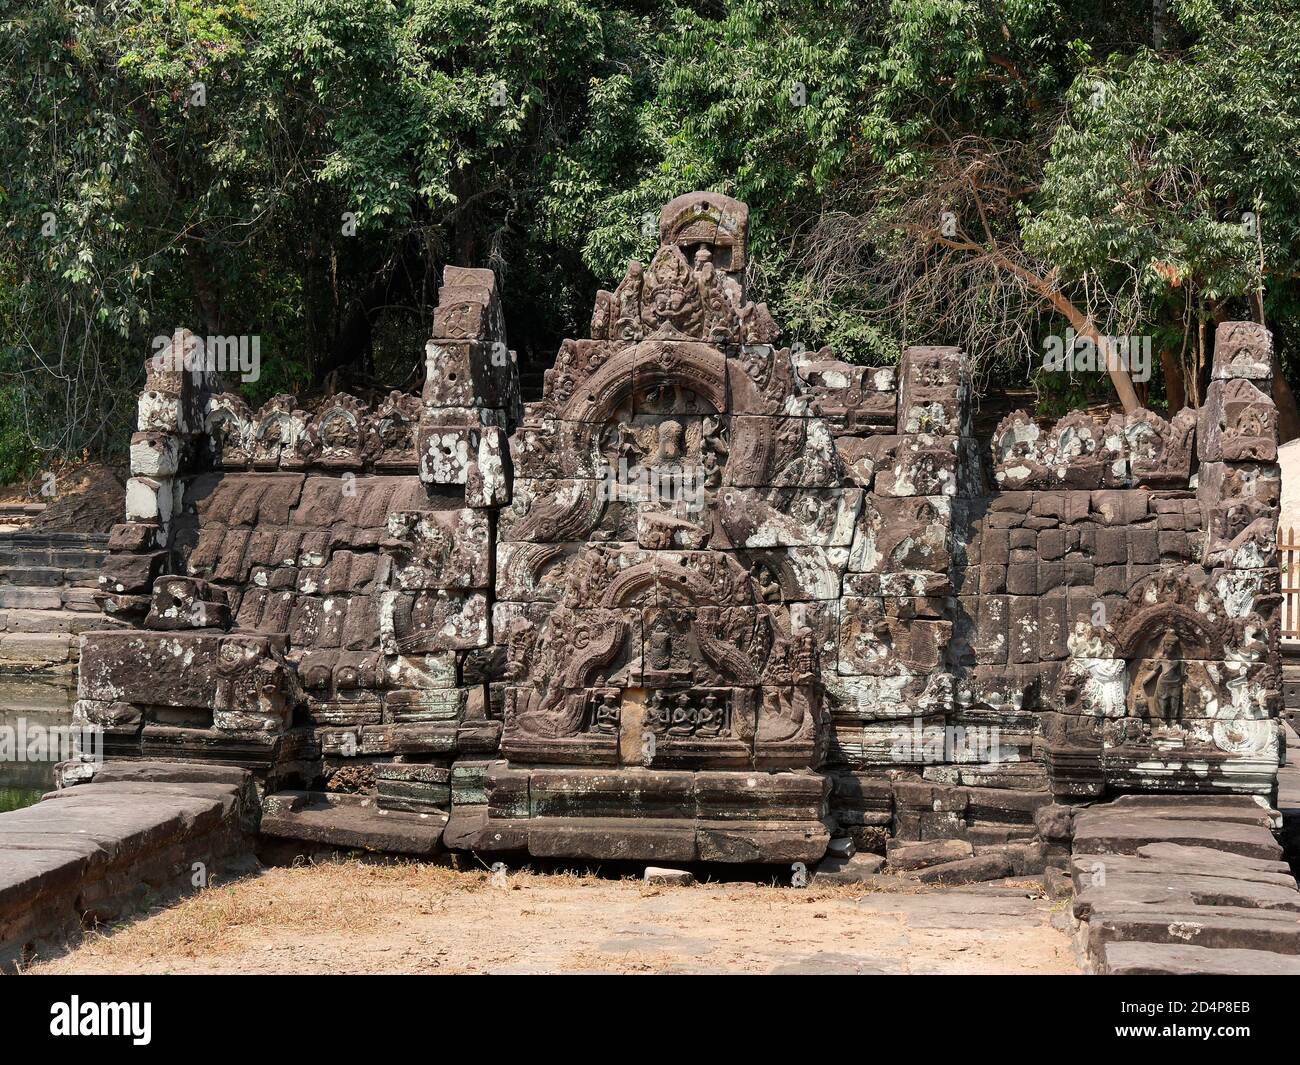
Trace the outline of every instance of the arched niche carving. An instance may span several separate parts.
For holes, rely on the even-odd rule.
[[[1189,606],[1176,603],[1160,603],[1138,608],[1124,623],[1116,635],[1116,657],[1128,660],[1149,657],[1170,632],[1179,640],[1182,658],[1211,660],[1221,657],[1223,638],[1221,627],[1209,621]]]
[[[616,417],[622,409],[635,408],[636,399],[655,389],[678,384],[705,400],[717,415],[728,411],[726,360],[722,353],[702,342],[651,337],[616,354],[578,385],[559,413],[562,420],[602,424]]]

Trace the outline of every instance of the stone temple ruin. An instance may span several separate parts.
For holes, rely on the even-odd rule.
[[[1279,756],[1278,569],[1273,545],[1280,486],[1268,331],[1247,322],[1220,325],[1207,404],[1167,420],[1147,410],[1104,420],[1074,412],[1047,429],[1017,412],[982,443],[972,435],[963,353],[952,347],[908,347],[896,368],[871,369],[785,346],[766,306],[746,299],[747,207],[726,196],[696,192],[663,208],[658,252],[596,298],[590,338],[563,342],[539,401],[523,404],[493,273],[448,266],[434,322],[422,395],[277,397],[255,412],[211,375],[173,361],[151,366],[132,443],[126,521],[114,528],[97,598],[125,626],[83,636],[77,719],[103,728],[109,757],[214,762],[251,769],[263,791],[262,833],[349,846],[382,814],[384,849],[429,854],[440,848],[576,858],[786,862],[818,860],[837,835],[878,851],[887,840],[965,839],[979,848],[1023,845],[1040,865],[1055,843],[1044,809],[1129,791],[1275,795]]]

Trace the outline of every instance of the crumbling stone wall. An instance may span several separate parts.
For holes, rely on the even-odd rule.
[[[448,268],[427,356],[430,383],[423,398],[396,392],[372,402],[341,393],[301,405],[293,396],[277,396],[255,413],[203,368],[183,368],[191,337],[178,332],[168,358],[152,362],[134,439],[126,523],[114,528],[99,597],[106,612],[138,627],[86,640],[76,714],[105,728],[108,754],[214,759],[258,770],[272,788],[290,784],[376,789],[400,808],[446,803],[450,764],[458,754],[495,752],[501,724],[487,719],[480,673],[490,641],[491,509],[509,496],[503,433],[517,389],[514,356],[505,348],[491,272]],[[488,336],[466,340],[468,309]],[[416,770],[388,764],[410,759],[433,764]]]
[[[985,448],[971,436],[964,358],[956,347],[909,347],[895,368],[872,369],[777,345],[779,326],[745,294],[747,209],[732,199],[706,192],[676,199],[662,212],[658,253],[596,299],[590,338],[564,342],[538,402],[522,405],[492,273],[448,267],[428,349],[422,396],[277,398],[254,413],[209,375],[154,368],[142,402],[125,523],[114,530],[100,599],[134,628],[85,638],[78,715],[107,729],[110,753],[212,759],[255,768],[269,787],[371,795],[380,809],[448,818],[448,845],[582,857],[792,861],[819,858],[833,832],[876,848],[888,834],[999,845],[1035,837],[1034,814],[1053,800],[1128,789],[1272,791],[1277,768],[1277,568],[1271,545],[1278,491],[1268,332],[1244,322],[1222,326],[1207,406],[1166,420],[1148,411],[1102,421],[1077,412],[1044,429],[1021,413],[1006,419]]]
[[[1184,410],[1168,421],[1147,410],[1103,422],[1076,411],[1042,432],[1019,413],[1002,422],[992,438],[994,481],[1002,491],[967,508],[960,528],[959,623],[966,635],[958,656],[961,696],[975,706],[1007,712],[1035,712],[1034,748],[1057,795],[1094,796],[1113,789],[1272,793],[1278,758],[1278,573],[1274,544],[1280,481],[1276,459],[1276,411],[1268,394],[1272,344],[1267,330],[1249,323],[1226,323],[1218,333],[1212,385],[1200,413]]]

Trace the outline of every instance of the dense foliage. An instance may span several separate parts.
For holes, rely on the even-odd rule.
[[[795,338],[862,361],[891,361],[901,341],[963,341],[990,382],[1037,386],[1044,410],[1124,395],[1124,382],[1041,372],[1043,337],[1066,330],[1152,337],[1158,367],[1135,401],[1176,407],[1200,397],[1214,321],[1249,315],[1269,322],[1289,370],[1300,346],[1295,259],[1299,234],[1300,12],[1290,0],[881,0],[705,0],[664,4],[648,0],[52,0],[0,3],[0,433],[0,482],[35,464],[43,453],[121,448],[152,339],[183,324],[201,333],[259,335],[264,366],[251,400],[343,376],[350,386],[409,383],[416,373],[443,263],[491,265],[502,274],[511,339],[526,363],[545,364],[561,336],[582,333],[595,286],[617,280],[628,257],[650,250],[657,206],[683,190],[717,188],[751,204],[756,290]]]

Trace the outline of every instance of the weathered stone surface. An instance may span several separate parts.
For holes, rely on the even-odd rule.
[[[661,867],[647,866],[644,872],[643,879],[645,883],[655,886],[689,886],[695,884],[695,877],[689,870],[673,869]]]
[[[845,857],[825,857],[818,865],[812,878],[817,882],[844,884],[871,883],[884,867],[885,858],[880,855],[863,853]]]
[[[389,812],[452,818],[446,841],[548,856],[782,862],[820,859],[834,835],[847,848],[960,841],[955,877],[1010,865],[1016,875],[1067,862],[1073,815],[1062,803],[1122,792],[1273,794],[1279,751],[1276,411],[1270,398],[1271,336],[1248,322],[1219,326],[1211,388],[1200,411],[1068,414],[1048,424],[1015,411],[983,442],[972,435],[967,359],[957,347],[908,347],[894,368],[849,365],[828,348],[778,347],[779,326],[746,292],[748,208],[718,193],[688,193],[663,208],[656,252],[595,298],[589,337],[563,341],[536,400],[523,405],[498,282],[491,271],[447,266],[430,330],[420,393],[271,397],[256,412],[210,377],[151,367],[133,447],[126,523],[115,528],[96,601],[132,628],[126,640],[88,632],[78,714],[104,728],[115,751],[229,759],[258,769],[269,789],[310,780],[350,799],[338,809],[281,809],[281,831],[332,832],[331,823]],[[1079,854],[1167,839],[1269,854],[1257,813],[1239,808],[1216,818],[1189,801],[1178,818],[1124,805],[1076,839]],[[28,611],[59,574],[37,559],[23,588],[0,582],[0,610]]]
[[[1274,859],[1281,856],[1281,849],[1266,827],[1228,822],[1212,822],[1166,818],[1132,816],[1108,818],[1103,824],[1095,824],[1083,819],[1077,821],[1073,843],[1075,854],[1133,854],[1141,847],[1154,842],[1172,842],[1187,846],[1208,847],[1255,858]]]
[[[367,851],[427,856],[438,853],[446,817],[420,813],[383,812],[368,800],[358,796],[338,795],[310,795],[302,792],[282,791],[265,799],[260,831],[265,835]]]
[[[1254,322],[1223,322],[1216,327],[1212,377],[1216,380],[1239,378],[1259,380],[1272,378],[1273,339],[1267,328]]]
[[[249,829],[256,824],[256,810],[246,805],[254,796],[247,774],[239,770],[202,767],[122,767],[113,762],[101,764],[95,782],[62,789],[35,805],[0,816],[0,966],[8,967],[59,946],[98,923],[116,920],[160,897],[174,897],[254,866]],[[195,862],[205,871],[201,882],[195,883]]]
[[[1235,461],[1274,462],[1277,456],[1277,412],[1272,399],[1248,379],[1213,380],[1208,390],[1202,418],[1203,429],[1198,440],[1198,456],[1202,462]]]
[[[1180,972],[1195,958],[1210,972],[1229,972],[1254,960],[1262,971],[1285,971],[1265,954],[1300,954],[1300,891],[1266,825],[1277,816],[1243,797],[1198,797],[1199,818],[1187,818],[1188,804],[1163,797],[1128,796],[1118,803],[1081,809],[1075,817],[1075,851],[1071,866],[1074,889],[1073,914],[1078,921],[1081,946],[1098,972]]]
[[[1015,863],[1007,855],[999,853],[987,853],[927,866],[907,875],[922,883],[954,885],[982,882],[1011,876],[1015,871]]]
[[[1097,967],[1099,973],[1111,975],[1144,976],[1256,976],[1300,974],[1300,957],[1271,951],[1235,948],[1217,949],[1180,943],[1158,944],[1143,942],[1109,942],[1104,945]]]
[[[968,841],[956,839],[943,839],[923,842],[910,842],[891,840],[887,847],[886,855],[889,868],[896,871],[913,871],[973,857],[973,849]]]

